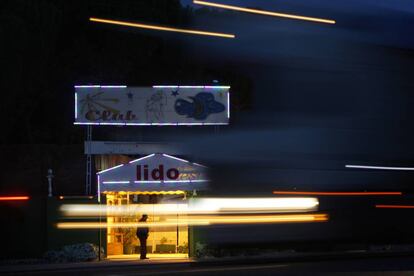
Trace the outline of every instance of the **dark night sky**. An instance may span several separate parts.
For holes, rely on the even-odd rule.
[[[127,84],[131,86],[181,82],[191,84],[216,78],[223,83],[233,85],[232,96],[240,92],[234,84],[239,79],[251,84],[250,94],[253,98],[250,109],[233,112],[232,126],[222,129],[221,134],[198,138],[196,128],[176,129],[167,128],[145,129],[146,141],[161,140],[189,139],[198,158],[207,162],[221,161],[231,165],[244,160],[256,163],[267,161],[275,167],[280,168],[344,171],[343,165],[349,162],[381,165],[414,166],[413,128],[414,81],[412,75],[414,59],[414,38],[412,26],[414,22],[414,4],[408,1],[324,1],[320,0],[280,1],[220,1],[220,2],[337,20],[335,26],[219,10],[204,12],[202,8],[195,8],[190,20],[184,19],[176,2],[160,1],[119,2],[90,0],[75,2],[58,1],[52,2],[8,1],[0,15],[8,27],[0,26],[1,34],[5,39],[1,49],[2,57],[8,70],[4,71],[3,91],[9,92],[2,102],[3,118],[7,118],[2,138],[4,143],[53,144],[81,144],[85,130],[73,126],[73,84],[85,83]],[[237,39],[227,39],[143,31],[91,23],[86,19],[90,16],[103,16],[141,22],[148,22],[236,34]],[[354,179],[341,178],[344,185],[363,183],[386,185],[390,180],[363,178],[356,175]],[[312,182],[331,183],[336,174],[321,174]],[[394,174],[404,187],[413,179],[411,174]],[[141,129],[127,129],[132,135],[126,139],[132,140]],[[121,133],[126,130],[110,129],[114,133]],[[32,7],[37,7],[33,13],[26,13]],[[284,182],[296,183],[297,179]],[[211,129],[203,128],[204,133]]]
[[[414,113],[411,107],[414,103],[412,74],[414,38],[412,29],[407,27],[414,23],[414,5],[404,1],[349,1],[345,2],[333,1],[220,1],[220,3],[234,4],[332,19],[338,21],[334,26],[223,11],[214,16],[200,14],[196,17],[194,25],[201,28],[237,34],[237,39],[229,41],[223,40],[183,39],[189,53],[195,56],[200,62],[214,64],[219,67],[231,67],[243,72],[253,80],[254,109],[240,116],[235,132],[200,140],[192,139],[193,149],[210,162],[231,165],[240,163],[252,167],[271,167],[262,182],[277,183],[283,187],[290,187],[337,189],[343,188],[370,189],[378,187],[411,189],[412,173],[346,171],[343,166],[350,163],[395,166],[414,166],[412,141],[414,130],[411,123]]]

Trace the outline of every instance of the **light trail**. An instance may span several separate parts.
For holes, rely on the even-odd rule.
[[[346,168],[366,169],[381,170],[389,170],[406,171],[414,171],[414,167],[398,167],[380,166],[374,166],[356,165],[345,165]]]
[[[18,201],[29,200],[29,196],[0,196],[0,201]]]
[[[308,191],[273,191],[273,194],[284,195],[302,195],[333,196],[397,196],[402,195],[402,192],[334,192],[314,191],[316,192]]]
[[[244,224],[267,223],[302,222],[312,222],[327,221],[329,217],[325,214],[286,214],[282,215],[268,215],[264,216],[250,215],[245,215],[241,216],[237,215],[229,216],[230,215],[225,216],[221,215],[217,216],[198,216],[185,218],[182,220],[191,225],[200,221],[207,221],[209,225],[216,224]],[[177,218],[172,218],[165,221],[173,221]]]
[[[62,222],[57,224],[57,228],[62,229],[85,229],[114,228],[126,228],[149,227],[153,228],[162,227],[193,226],[235,224],[254,224],[277,223],[299,223],[320,222],[324,222],[328,220],[328,214],[285,214],[283,215],[279,215],[257,216],[253,215],[235,216],[199,216],[191,218],[167,218],[167,220],[162,222],[150,222],[146,223],[132,222],[98,223],[100,222]]]
[[[132,27],[146,29],[156,30],[161,31],[165,31],[182,33],[198,35],[218,37],[227,38],[235,38],[235,34],[229,34],[216,32],[202,31],[198,30],[184,29],[171,27],[167,27],[147,24],[137,23],[122,21],[99,18],[91,17],[88,19],[93,22],[94,22],[117,25]]]
[[[193,3],[196,4],[202,5],[219,8],[237,11],[263,15],[270,16],[286,18],[300,20],[316,22],[321,23],[332,24],[336,24],[335,20],[327,19],[312,17],[297,15],[284,13],[274,12],[262,10],[247,8],[232,5],[228,5],[210,2],[204,1],[194,0]]]
[[[317,199],[315,198],[297,197],[299,198],[199,198],[195,200],[193,206],[196,210],[225,212],[241,213],[250,212],[258,213],[263,212],[283,212],[289,211],[293,212],[306,211],[314,211],[317,207],[319,203]]]
[[[116,206],[83,204],[66,204],[61,206],[60,210],[67,216],[98,216],[101,214],[107,214],[113,216],[128,216],[140,213],[150,213],[163,215],[170,214],[238,214],[295,212],[306,212],[315,211],[319,203],[316,198],[299,197],[277,198],[200,198],[194,199],[188,204],[179,203],[171,204],[141,204]]]
[[[375,205],[376,208],[380,208],[397,209],[414,209],[414,205]]]
[[[100,222],[102,223],[96,222],[63,222],[57,223],[57,228],[62,229],[95,229],[111,227],[112,228],[126,228],[149,227],[153,228],[162,227],[169,227],[184,226],[188,226],[188,223],[183,221],[183,222],[177,220],[174,222],[150,222],[146,223],[130,222],[122,222],[112,223]],[[197,225],[209,225],[205,222],[199,221],[198,220]]]

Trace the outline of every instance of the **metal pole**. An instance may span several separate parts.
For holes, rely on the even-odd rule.
[[[98,251],[99,249],[98,258],[100,262],[101,260],[101,247],[102,249],[101,240],[101,229],[102,231],[101,226],[101,201],[99,201],[99,243],[98,241],[99,245],[99,247]]]
[[[176,237],[177,235],[176,239],[177,237],[176,246],[176,253],[180,253],[178,252],[179,242],[179,228],[178,223],[179,219],[179,215],[177,212],[177,232]]]
[[[53,177],[53,173],[52,169],[48,169],[48,173],[47,177],[48,181],[48,197],[52,197],[52,180],[54,176]]]
[[[86,165],[86,184],[85,191],[86,195],[91,195],[92,191],[92,158],[91,151],[92,131],[92,126],[88,124],[87,128],[86,147],[87,157],[86,155],[87,160]]]

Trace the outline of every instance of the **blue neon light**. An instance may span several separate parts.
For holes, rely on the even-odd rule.
[[[213,125],[226,125],[230,124],[228,122],[224,123],[208,123],[204,122],[196,123],[130,123],[110,122],[75,122],[72,124],[77,125],[99,125],[128,126],[192,126]]]
[[[166,154],[161,154],[165,157],[166,157],[180,161],[185,162],[189,163],[188,162],[190,161],[179,158]]]
[[[127,88],[127,86],[125,85],[76,85],[73,87],[78,88]]]
[[[104,173],[115,169],[120,167],[124,166],[124,164],[120,164],[122,165],[118,165],[107,169],[101,171],[97,173],[98,175]]]
[[[148,155],[131,161],[130,160],[129,164],[137,162],[151,157],[155,156],[154,152],[153,154]]]
[[[77,97],[77,93],[75,93],[75,119],[79,118],[78,117],[78,112]]]
[[[154,85],[151,87],[156,88],[184,88],[182,89],[189,88],[196,88],[213,89],[229,89],[232,87],[228,86],[189,86],[171,85]]]

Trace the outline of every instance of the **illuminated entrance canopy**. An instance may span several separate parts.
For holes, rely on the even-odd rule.
[[[138,159],[130,161],[129,163],[116,166],[97,173],[98,177],[98,193],[106,192],[123,191],[135,192],[140,191],[189,191],[205,189],[207,184],[206,167],[196,163],[192,163],[186,160],[165,154],[161,154],[157,153],[148,155]]]
[[[85,85],[77,85],[75,88],[75,125],[129,125],[133,126],[152,125],[226,125],[229,123],[230,111],[230,103],[229,86],[190,86],[162,85],[150,87],[128,87],[123,85],[117,86]]]

